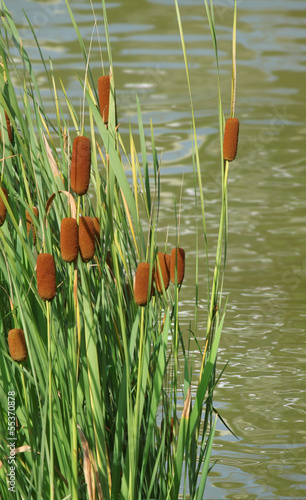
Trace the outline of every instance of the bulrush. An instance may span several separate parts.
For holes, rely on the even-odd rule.
[[[3,200],[1,196],[0,197],[0,227],[4,224],[6,216],[7,210]],[[2,188],[0,186],[0,188],[8,201],[8,192],[6,188],[2,187]]]
[[[91,217],[86,217],[84,216],[79,218],[79,247],[82,260],[86,263],[90,261],[93,257],[95,252],[95,243],[94,226]]]
[[[141,306],[145,306],[151,298],[153,289],[153,285],[152,287],[148,297],[148,292],[150,276],[150,263],[140,263],[137,268],[135,277],[134,286],[135,302],[136,300],[137,305]],[[153,279],[151,279],[151,284],[153,284]]]
[[[60,241],[61,255],[63,260],[69,263],[73,262],[77,259],[79,247],[78,230],[78,225],[76,219],[67,217],[62,219],[61,223],[60,236]]]
[[[95,242],[98,244],[100,244],[100,228],[99,217],[94,217],[92,218],[94,234],[95,238]]]
[[[226,121],[225,128],[223,146],[223,158],[229,162],[234,160],[236,156],[237,152],[238,139],[239,129],[239,120],[236,118],[230,118]]]
[[[24,331],[21,329],[11,329],[8,334],[8,343],[10,355],[13,360],[19,362],[25,361],[27,358],[27,348],[25,340]]]
[[[108,76],[103,76],[98,79],[98,87],[99,103],[100,111],[104,124],[107,125],[108,123],[109,107],[110,85],[110,77]]]
[[[171,255],[169,254],[165,254],[165,260],[167,268],[169,274],[170,276],[170,267]]]
[[[33,224],[33,220],[32,217],[28,211],[27,209],[26,212],[26,219],[27,235],[29,236],[31,230],[32,230],[33,236],[33,243],[35,246],[36,242],[36,233],[35,228]],[[32,207],[32,211],[37,219],[39,215],[39,211],[37,207]]]
[[[174,248],[171,253],[170,266],[170,274],[171,280],[175,285],[175,272],[177,268],[177,284],[181,284],[183,282],[185,269],[185,251],[181,248]]]
[[[5,118],[6,120],[7,130],[9,141],[13,144],[14,139],[13,132],[12,130],[10,121],[8,116],[5,110]]]
[[[168,266],[167,268],[166,256],[164,253],[158,252],[157,257],[158,262],[159,260],[159,265],[156,263],[154,276],[155,280],[156,288],[159,293],[163,293],[163,284],[166,291],[169,285],[170,277]],[[160,266],[160,271],[159,269]]]
[[[84,136],[79,136],[74,139],[72,151],[71,166],[70,174],[71,184],[71,189],[77,194],[81,196],[85,194],[88,190],[90,178],[91,156],[91,144],[90,139]]]
[[[52,301],[56,295],[56,275],[55,264],[54,259],[52,255],[48,253],[40,253],[37,258],[37,283],[38,293],[42,300],[47,301]]]

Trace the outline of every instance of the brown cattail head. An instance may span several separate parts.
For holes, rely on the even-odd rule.
[[[98,244],[100,244],[100,226],[99,217],[94,217],[92,218],[94,234],[95,238],[95,242]]]
[[[239,120],[236,118],[230,118],[226,121],[225,128],[223,146],[223,156],[224,160],[231,161],[235,159],[237,152],[238,139],[239,129]]]
[[[0,227],[4,224],[6,216],[7,210],[3,200],[1,196],[0,197]],[[2,189],[0,186],[0,188],[2,191],[7,200],[8,200],[8,192],[6,188],[2,187]]]
[[[86,263],[90,261],[93,257],[95,252],[95,239],[93,222],[91,217],[86,217],[84,216],[79,218],[79,247],[82,260]]]
[[[159,293],[163,293],[163,284],[166,291],[168,287],[170,279],[169,268],[168,270],[166,259],[166,254],[159,252],[158,251],[157,258],[159,262],[159,266],[158,267],[158,263],[156,263],[154,276],[155,280],[156,288]],[[159,268],[160,266],[160,270],[159,272]]]
[[[151,298],[153,289],[153,280],[151,275],[151,289],[148,294],[149,283],[150,279],[150,263],[140,263],[137,268],[135,277],[134,288],[135,302],[140,306],[144,306],[148,303]]]
[[[25,361],[27,358],[27,348],[25,340],[24,331],[21,329],[11,329],[8,334],[8,343],[10,355],[13,360],[19,362]]]
[[[33,236],[33,243],[35,246],[36,242],[36,233],[32,217],[28,211],[27,209],[26,211],[26,219],[27,235],[29,236],[31,230],[32,230]],[[37,207],[32,207],[32,211],[37,219],[39,215],[39,211]]]
[[[56,295],[56,275],[55,264],[54,259],[52,255],[48,253],[43,253],[38,255],[37,260],[37,283],[38,293],[42,300],[47,301],[52,301]]]
[[[77,259],[79,247],[79,243],[78,226],[76,219],[67,217],[62,219],[61,224],[60,235],[60,239],[61,255],[63,260],[69,263],[73,262]]]
[[[110,87],[110,77],[108,76],[103,76],[98,79],[98,87],[99,103],[100,111],[104,124],[108,124],[109,105]]]
[[[71,188],[76,194],[80,195],[84,195],[88,190],[90,178],[91,156],[91,144],[90,139],[84,136],[79,136],[75,138],[73,143],[71,163],[70,177],[71,181]]]
[[[183,282],[185,269],[185,251],[181,248],[174,248],[171,253],[170,266],[170,274],[171,280],[175,285],[175,274],[177,268],[177,284],[181,284]]]
[[[10,142],[13,144],[14,139],[13,130],[12,130],[10,121],[8,116],[5,110],[5,116],[7,128],[8,137]]]

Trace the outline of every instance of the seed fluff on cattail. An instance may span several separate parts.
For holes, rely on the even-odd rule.
[[[56,294],[56,275],[55,264],[54,259],[52,255],[48,253],[40,253],[37,258],[37,287],[39,296],[45,301],[51,301],[55,298]]]
[[[27,358],[27,348],[23,329],[11,329],[8,334],[8,343],[10,355],[13,360],[19,362],[24,362]]]
[[[175,280],[176,268],[177,270],[177,283],[178,285],[182,283],[184,278],[185,268],[185,251],[181,248],[177,248],[179,247],[173,249],[171,253],[170,266],[170,275],[172,283],[175,284]]]
[[[134,292],[136,304],[140,306],[145,306],[151,298],[153,289],[152,284],[152,278],[151,281],[151,291],[148,290],[149,286],[150,276],[150,263],[140,263],[137,268],[135,277],[134,286]]]
[[[1,196],[0,197],[0,227],[4,224],[6,216],[7,210],[3,200]],[[8,199],[8,192],[6,188],[2,187],[2,188],[0,187],[7,201]]]
[[[60,236],[60,242],[61,254],[62,258],[65,262],[72,263],[77,259],[79,247],[78,226],[77,222],[75,218],[66,217],[62,219],[61,223]]]
[[[93,257],[95,252],[95,239],[93,222],[91,218],[92,217],[84,216],[79,218],[79,248],[82,260],[86,263],[90,261]]]
[[[90,139],[84,136],[79,136],[74,139],[73,144],[71,162],[70,176],[71,184],[71,188],[74,192],[80,196],[86,194],[88,190],[90,178],[91,156],[91,144]]]
[[[108,76],[101,76],[98,80],[98,87],[99,103],[100,111],[104,124],[107,125],[108,123],[109,108],[110,86],[110,77]]]
[[[223,156],[224,160],[226,160],[230,162],[234,160],[236,156],[237,152],[238,139],[239,129],[239,120],[236,118],[229,118],[226,122],[225,127],[223,145]]]

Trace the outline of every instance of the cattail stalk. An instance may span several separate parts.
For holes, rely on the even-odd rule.
[[[169,271],[166,260],[166,256],[164,253],[158,252],[157,257],[157,259],[159,263],[160,264],[156,263],[154,276],[155,280],[156,288],[159,293],[163,293],[163,285],[166,291],[169,286],[170,276]]]
[[[153,287],[153,281],[151,275],[151,289],[149,292],[150,270],[150,263],[140,263],[137,268],[135,277],[134,286],[134,292],[136,304],[140,306],[145,306],[150,300],[152,295]]]
[[[110,86],[110,77],[108,76],[103,76],[98,79],[98,87],[99,103],[100,111],[104,124],[107,125],[108,123],[109,108]]]
[[[3,200],[1,196],[0,197],[0,227],[4,224],[6,216],[7,210]],[[8,192],[6,188],[2,187],[2,188],[0,187],[7,201],[8,199]]]
[[[176,270],[177,272],[177,283],[178,285],[182,283],[184,278],[185,268],[185,251],[181,248],[177,248],[179,247],[173,249],[171,253],[170,266],[170,275],[172,283],[175,284],[175,280]]]
[[[10,355],[13,360],[18,362],[22,362],[26,360],[28,355],[24,332],[22,329],[11,329],[8,334],[8,343]]]
[[[239,129],[239,120],[236,118],[230,118],[226,121],[225,128],[223,144],[223,156],[224,160],[226,160],[230,162],[234,160],[236,156],[237,152],[238,139]]]
[[[47,301],[51,301],[55,298],[56,294],[56,275],[55,264],[54,259],[52,255],[48,253],[43,253],[38,255],[37,260],[37,283],[38,293],[42,300]]]
[[[77,194],[81,196],[87,193],[89,185],[90,178],[91,156],[91,144],[90,139],[84,136],[79,136],[74,139],[72,151],[71,164],[70,175],[71,185],[71,189]]]
[[[26,219],[27,235],[29,236],[31,230],[32,230],[33,236],[33,244],[36,245],[36,233],[32,217],[28,211],[27,209],[26,212]],[[37,207],[32,207],[32,211],[37,219],[39,215],[39,211]]]
[[[76,260],[78,255],[79,245],[78,225],[76,219],[67,217],[62,219],[61,223],[60,236],[60,243],[61,253],[62,259],[66,262],[71,263]]]
[[[91,217],[84,216],[79,218],[79,247],[82,260],[86,263],[90,261],[93,257],[95,252],[95,239],[93,222]]]

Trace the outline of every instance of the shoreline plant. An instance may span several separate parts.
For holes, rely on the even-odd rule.
[[[229,162],[236,155],[238,134],[236,125],[234,137],[226,140],[232,156],[224,156],[223,139],[225,124],[221,98],[213,3],[204,1],[216,56],[219,97],[220,158],[222,186],[219,232],[213,277],[209,271],[202,175],[204,167],[200,163],[186,49],[178,1],[175,2],[190,97],[193,134],[193,156],[195,179],[195,202],[200,192],[199,212],[205,243],[207,275],[207,326],[204,351],[199,346],[196,320],[192,335],[198,346],[201,369],[199,379],[195,385],[191,360],[180,324],[180,289],[184,285],[185,251],[180,247],[179,236],[172,250],[157,245],[156,238],[160,205],[160,168],[152,126],[153,176],[149,176],[148,156],[139,100],[136,98],[141,155],[137,151],[130,126],[128,151],[121,137],[116,115],[115,86],[105,0],[102,6],[110,72],[95,79],[90,69],[90,58],[67,0],[67,5],[84,60],[84,77],[79,86],[84,98],[83,112],[79,115],[74,108],[63,84],[57,77],[52,64],[44,61],[33,27],[29,24],[46,72],[56,116],[55,122],[49,119],[32,65],[14,22],[3,0],[1,1],[0,72],[0,148],[2,155],[0,178],[0,487],[2,498],[61,499],[151,500],[202,499],[211,463],[211,455],[218,414],[213,405],[213,394],[218,381],[215,374],[218,349],[227,306],[222,299],[227,247],[227,185]],[[236,80],[236,0],[234,6],[232,92],[230,119],[234,119]],[[199,303],[199,237],[196,233],[195,313]],[[8,418],[8,393],[15,398],[15,417]],[[180,383],[178,372],[179,359],[183,361],[184,384]],[[183,411],[178,409],[178,397],[183,392]],[[128,180],[125,164],[129,166],[133,180]],[[17,356],[11,355],[18,340]]]

